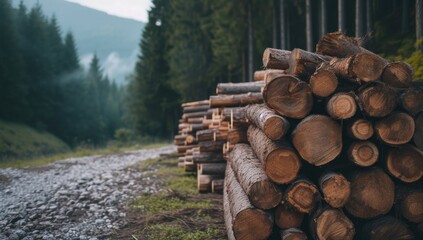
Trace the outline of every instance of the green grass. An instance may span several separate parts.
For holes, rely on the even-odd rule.
[[[193,240],[214,239],[210,236],[214,236],[220,234],[219,229],[211,227],[209,227],[204,230],[199,230],[187,231],[187,229],[181,228],[181,226],[177,224],[157,224],[146,227],[146,233],[145,237],[148,239],[162,239],[185,240]]]

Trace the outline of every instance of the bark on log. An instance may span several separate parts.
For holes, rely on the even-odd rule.
[[[312,232],[316,239],[320,239],[322,240],[326,239],[337,240],[352,240],[355,235],[355,228],[353,223],[344,214],[341,209],[324,208],[316,211],[313,218],[310,222]]]
[[[197,168],[196,164],[189,162],[185,161],[184,164],[184,171],[187,172],[195,172]]]
[[[193,162],[196,163],[210,163],[223,162],[224,160],[222,154],[218,152],[203,152],[201,153],[193,153]]]
[[[296,228],[289,228],[291,229],[281,230],[281,240],[306,240],[308,239],[306,234],[301,230]]]
[[[325,63],[320,65],[310,78],[309,83],[309,84],[314,95],[315,95],[319,97],[327,97],[333,94],[338,86],[338,79],[335,73],[334,72],[327,63]]]
[[[413,77],[413,69],[411,65],[407,63],[403,62],[393,62],[387,64],[384,69],[382,77],[382,81],[386,84],[392,87],[399,88],[407,88],[411,86],[412,85]]]
[[[263,132],[269,139],[274,140],[278,140],[282,138],[286,133],[289,129],[290,125],[288,121],[284,118],[276,114],[275,111],[267,107],[267,106],[263,104],[261,105],[250,105],[245,108],[245,115],[247,119],[263,131]]]
[[[316,47],[316,53],[340,58],[344,58],[358,53],[366,53],[375,54],[361,47],[360,48],[360,43],[354,38],[347,37],[347,36],[340,32],[332,32],[334,33],[329,33],[323,36],[319,41]]]
[[[285,190],[284,194],[284,199],[288,205],[294,208],[298,211],[302,213],[311,213],[320,197],[319,191],[315,185],[309,181],[304,179],[299,179],[290,184],[290,186]]]
[[[188,107],[184,107],[183,109],[183,113],[201,112],[203,112],[209,110],[209,106],[207,102],[207,105],[194,106]]]
[[[240,184],[247,195],[251,203],[258,208],[265,209],[270,209],[276,207],[281,200],[282,194],[276,186],[269,179],[263,170],[260,162],[254,154],[252,148],[247,144],[236,144],[229,156],[232,168]]]
[[[334,58],[330,60],[329,64],[333,69],[336,75],[340,77],[358,82],[360,80],[364,82],[370,82],[375,81],[380,79],[384,69],[385,63],[382,58],[374,54],[363,53],[359,53],[345,58]]]
[[[256,155],[261,162],[263,169],[267,175],[273,182],[281,184],[288,183],[295,179],[297,176],[301,166],[300,160],[298,156],[293,149],[286,145],[286,144],[274,142],[268,138],[266,136],[261,130],[253,125],[251,125],[248,130],[247,136],[253,150]]]
[[[295,49],[292,50],[289,62],[289,67],[288,72],[293,75],[298,76],[301,78],[308,79],[310,75],[314,73],[318,65],[319,65],[323,62],[326,62],[330,60],[330,57],[325,56],[295,48]]]
[[[214,179],[216,180],[212,180],[212,193],[217,193],[221,194],[223,192],[224,186],[224,179]]]
[[[211,185],[213,180],[222,178],[222,175],[202,175],[198,174],[197,177],[197,188],[199,193],[208,193],[212,191],[212,187]]]
[[[241,94],[251,92],[261,92],[261,88],[264,87],[264,81],[256,81],[254,82],[231,83],[219,83],[216,88],[216,94]]]
[[[405,90],[400,96],[400,101],[402,106],[410,115],[415,116],[419,114],[421,112],[423,112],[423,81],[417,81],[413,82],[413,86],[410,88]]]
[[[413,138],[413,140],[416,146],[422,151],[423,151],[423,112],[416,117],[415,122],[415,132]]]
[[[238,121],[243,120],[245,119],[244,112],[242,107],[235,107],[231,108],[223,108],[221,115],[223,116],[223,120],[227,121],[231,121],[231,119],[234,121]]]
[[[389,149],[386,158],[386,163],[387,169],[391,175],[399,179],[404,182],[409,183],[418,181],[423,175],[423,152],[417,148],[411,145],[404,145]]]
[[[220,131],[213,129],[207,129],[205,130],[197,131],[196,134],[197,141],[214,141],[214,140],[218,141],[222,140],[226,140],[227,138],[228,133],[226,132]]]
[[[187,122],[191,124],[202,124],[204,119],[204,117],[197,117],[195,118],[187,118]]]
[[[186,122],[189,118],[204,118],[204,116],[209,115],[207,111],[202,111],[204,112],[198,112],[184,113],[182,116],[182,120],[183,118]]]
[[[298,228],[301,226],[304,216],[304,214],[289,206],[284,202],[282,202],[282,203],[278,205],[275,211],[275,224],[281,229]]]
[[[225,185],[228,196],[228,200],[233,221],[233,228],[234,236],[239,240],[249,239],[256,240],[266,239],[272,234],[273,220],[270,214],[260,209],[254,208],[235,176],[230,164],[227,165],[225,177]]]
[[[244,143],[248,143],[247,134],[246,129],[242,128],[233,128],[228,131],[228,135],[227,140],[230,144]]]
[[[310,115],[299,123],[292,134],[292,141],[294,146],[299,153],[301,157],[309,163],[319,167],[333,160],[341,153],[342,147],[342,131],[340,125],[330,118],[323,115]]]
[[[264,68],[269,69],[280,69],[285,70],[289,68],[289,61],[291,53],[290,51],[272,48],[266,48],[263,53],[263,64]]]
[[[319,185],[325,201],[333,208],[340,208],[344,206],[347,202],[350,197],[351,192],[351,188],[350,183],[342,174],[330,172],[321,176],[319,180]]]
[[[201,175],[222,175],[222,177],[225,173],[226,167],[226,163],[201,163],[203,164],[198,164],[198,174]]]
[[[268,70],[264,70],[256,71],[254,73],[254,80],[257,81],[261,81],[265,80],[267,74],[270,73],[276,73],[283,74],[287,72],[286,70],[274,69],[266,69]]]
[[[180,146],[177,146],[177,152],[180,153],[184,153],[189,149],[191,149],[198,146],[196,145],[184,145]]]
[[[339,92],[332,96],[329,100],[327,104],[327,111],[330,116],[335,119],[346,119],[350,118],[354,116],[357,110],[357,105],[355,101],[355,96],[351,93]]]
[[[212,152],[221,151],[222,147],[225,142],[223,141],[203,141],[198,143],[198,147],[200,148],[200,152]]]
[[[413,233],[405,223],[393,217],[389,216],[384,217],[380,218],[367,223],[366,223],[362,229],[362,233],[361,234],[360,239],[373,240],[385,240],[389,239],[406,240],[411,240],[416,238]]]
[[[209,105],[209,100],[200,100],[202,101],[197,101],[184,103],[181,105],[183,108],[190,107],[198,106]]]
[[[384,117],[391,113],[395,109],[396,105],[396,101],[397,99],[395,91],[391,88],[380,82],[376,82],[362,87],[358,89],[358,95],[360,103],[362,109],[368,116],[375,117]]]
[[[387,117],[380,120],[375,124],[375,130],[376,134],[380,140],[387,144],[393,145],[397,145],[404,144],[410,141],[414,135],[415,129],[415,123],[413,118],[409,115],[405,113],[401,112],[395,112]]]
[[[229,203],[227,191],[225,186],[224,188],[223,191],[223,204],[224,214],[225,226],[228,240],[236,240],[233,231],[233,225],[232,223],[233,221]]]
[[[308,115],[312,109],[313,103],[313,98],[311,90],[309,86],[304,82],[293,76],[289,75],[269,75],[269,81],[263,89],[263,98],[265,103],[271,108],[283,116],[297,119],[301,119]]]
[[[213,107],[223,107],[240,106],[257,103],[259,103],[263,102],[263,98],[261,93],[244,93],[246,94],[228,95],[224,95],[210,96],[210,106]]]
[[[351,180],[351,194],[349,200],[346,205],[346,208],[348,212],[356,217],[368,219],[377,217],[388,213],[392,207],[394,202],[394,183],[386,173],[380,169],[377,168],[373,169],[364,169],[356,173]]]
[[[407,195],[402,201],[401,204],[401,213],[404,218],[411,222],[418,223],[423,222],[423,191],[421,190],[419,191],[413,191],[408,194]]]
[[[358,166],[364,167],[368,167],[372,165],[377,161],[379,156],[379,152],[377,146],[373,143],[369,141],[358,141],[351,143],[351,144],[348,150],[348,159],[353,163]]]
[[[373,136],[374,131],[372,123],[370,121],[363,119],[357,119],[348,125],[347,130],[349,137],[359,140],[366,140]]]

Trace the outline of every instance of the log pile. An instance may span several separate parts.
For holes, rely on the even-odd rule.
[[[267,48],[262,56],[265,70],[256,72],[254,83],[218,85],[217,96],[210,96],[210,108],[218,108],[219,117],[228,122],[228,132],[222,152],[226,164],[223,194],[225,219],[228,239],[384,239],[423,239],[423,82],[413,80],[413,68],[404,62],[391,62],[361,47],[356,40],[339,33],[329,33],[318,42],[316,54],[295,48],[291,51]]]

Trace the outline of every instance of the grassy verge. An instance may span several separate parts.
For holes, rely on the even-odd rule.
[[[225,239],[225,233],[223,220],[222,199],[222,195],[210,194],[198,194],[196,190],[196,177],[190,174],[186,174],[184,171],[177,167],[177,159],[173,158],[160,158],[144,161],[138,166],[141,171],[146,171],[150,172],[150,176],[160,183],[163,190],[153,194],[144,194],[130,204],[127,215],[128,224],[122,229],[116,232],[111,239],[171,239],[173,240],[186,239],[190,240]]]

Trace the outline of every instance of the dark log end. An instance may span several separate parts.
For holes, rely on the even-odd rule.
[[[352,67],[351,71],[354,73],[356,77],[365,82],[369,82],[378,80],[380,79],[384,69],[385,65],[385,61],[380,57],[374,54],[364,53],[360,53],[355,55],[352,65]]]
[[[275,207],[278,205],[282,198],[282,194],[281,192],[272,182],[268,181],[259,181],[261,182],[257,182],[251,186],[249,193],[250,200],[253,205],[262,209],[270,209]]]
[[[322,69],[317,71],[311,76],[309,83],[313,94],[319,97],[327,97],[333,94],[338,86],[338,79],[334,72],[329,70]]]
[[[253,209],[249,208],[242,211],[236,216],[236,220],[233,224],[233,229],[236,239],[241,240],[253,240],[266,239],[270,236],[272,232],[273,222],[271,217],[265,212],[259,209]]]
[[[407,63],[403,62],[393,62],[388,64],[387,64],[383,72],[382,79],[383,82],[392,87],[399,88],[407,88],[411,86],[412,85],[413,77],[413,70],[411,65]]]
[[[358,142],[353,142],[350,146],[348,152],[348,156],[349,160],[353,162],[355,164],[362,167],[368,167],[372,165],[377,161],[379,156],[379,152],[377,146],[373,143],[369,141],[356,141]]]
[[[394,176],[404,182],[409,183],[418,181],[423,175],[423,152],[415,147],[411,145],[404,145],[394,148],[390,149],[386,158],[386,163],[388,171]]]
[[[266,173],[271,180],[277,183],[282,184],[288,183],[292,181],[296,178],[301,167],[300,159],[299,159],[297,154],[293,150],[286,148],[288,149],[277,149],[273,151],[268,155],[266,163],[264,168]]]

